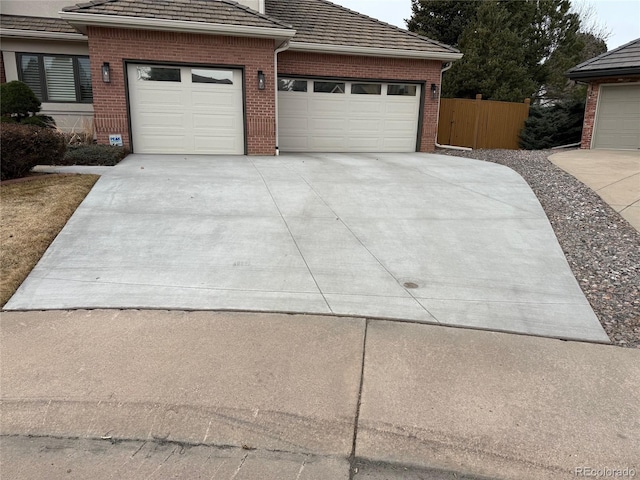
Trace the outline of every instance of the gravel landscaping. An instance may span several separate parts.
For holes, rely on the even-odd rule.
[[[436,153],[494,162],[512,168],[524,178],[537,196],[548,217],[568,261],[584,293],[614,345],[640,349],[640,234],[594,192],[572,176],[550,162],[547,157],[556,151],[477,150],[467,151],[440,150]]]

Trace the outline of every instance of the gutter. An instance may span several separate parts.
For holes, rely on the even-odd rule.
[[[42,39],[61,40],[72,41],[87,42],[89,37],[76,33],[55,32],[30,30],[8,29],[2,29],[0,36],[4,37],[25,38],[33,38]]]
[[[290,42],[285,40],[280,46],[275,49],[274,54],[274,78],[275,100],[275,155],[279,157],[279,121],[278,117],[279,111],[278,88],[278,54],[290,48]]]
[[[405,58],[432,60],[453,61],[462,58],[463,53],[445,52],[429,52],[423,51],[388,48],[371,47],[347,45],[322,44],[290,41],[290,49],[293,51],[299,51],[325,53],[331,53],[348,55]]]
[[[293,37],[296,33],[295,29],[258,27],[242,25],[218,24],[199,22],[160,19],[113,15],[80,13],[60,11],[59,16],[75,27],[83,33],[86,33],[86,25],[111,28],[128,28],[165,31],[174,31],[217,35],[264,38],[281,38],[288,39]]]
[[[439,119],[440,103],[440,99],[439,97],[438,106],[436,121],[436,137],[435,146],[439,148],[446,149],[462,151],[472,151],[472,148],[466,147],[457,146],[449,145],[442,145],[437,142],[437,135]],[[442,93],[442,74],[451,68],[453,64],[450,62],[445,66],[441,69],[440,80],[440,88]]]

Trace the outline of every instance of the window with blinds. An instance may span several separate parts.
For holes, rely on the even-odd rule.
[[[44,102],[56,102],[75,103],[79,102],[88,103],[92,101],[92,93],[90,63],[88,57],[54,55],[30,54],[18,54],[19,58],[18,64],[20,69],[19,78],[31,88],[39,99]]]

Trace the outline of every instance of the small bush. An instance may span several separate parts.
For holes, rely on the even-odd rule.
[[[580,142],[581,138],[585,105],[584,100],[566,100],[551,106],[533,106],[530,110],[530,114],[520,135],[520,147],[526,150],[538,150],[576,143]]]
[[[44,115],[36,115],[29,117],[25,118],[19,123],[25,125],[33,125],[41,127],[46,127],[51,128],[55,125],[55,121],[52,117]]]
[[[68,147],[68,149],[62,164],[67,165],[105,166],[113,166],[120,162],[129,152],[123,147],[117,147],[106,145],[73,145]]]
[[[36,164],[55,164],[63,159],[66,149],[66,144],[63,136],[51,129],[30,125],[18,125],[4,124],[1,129],[1,136],[0,140],[2,159],[0,171],[0,180],[24,177]]]
[[[41,107],[41,103],[31,89],[25,83],[18,81],[11,81],[0,85],[0,96],[1,112],[2,116],[11,116],[17,118],[18,122],[39,112]]]

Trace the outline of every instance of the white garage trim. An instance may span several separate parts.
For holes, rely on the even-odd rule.
[[[604,148],[624,150],[640,150],[640,82],[629,82],[627,83],[604,83],[599,85],[598,94],[598,101],[596,105],[596,111],[593,123],[593,129],[590,148]],[[613,96],[621,91],[624,98],[618,100]],[[611,102],[617,102],[615,107]],[[621,112],[618,107],[625,109]]]
[[[163,64],[139,62],[126,62],[127,93],[132,150],[136,153],[211,154],[244,154],[246,149],[243,69],[237,67]]]
[[[284,152],[414,152],[418,149],[424,93],[422,84],[417,82],[316,78],[282,75],[278,80],[283,90],[278,91],[279,148]]]

